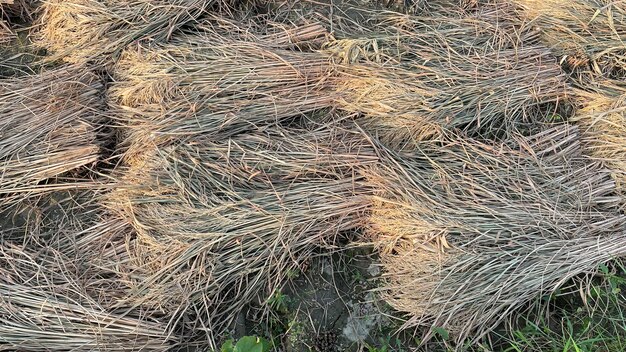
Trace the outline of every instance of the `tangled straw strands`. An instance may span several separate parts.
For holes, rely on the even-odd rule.
[[[97,141],[98,126],[102,121],[103,100],[101,96],[102,83],[99,77],[82,67],[68,67],[51,70],[37,75],[0,81],[0,115],[4,117],[0,122],[0,171],[0,195],[41,190],[46,186],[36,184],[71,170],[94,163],[98,160],[100,148]],[[63,186],[67,188],[77,186],[73,183]]]
[[[495,327],[517,309],[543,294],[553,292],[568,279],[580,273],[594,270],[599,264],[625,252],[626,217],[619,211],[620,198],[615,194],[615,184],[608,171],[582,157],[577,128],[568,126],[559,126],[527,138],[517,138],[517,146],[485,144],[475,140],[443,138],[437,141],[422,142],[415,152],[395,156],[369,172],[368,180],[380,193],[375,197],[370,222],[370,232],[380,247],[386,272],[384,291],[387,300],[393,307],[411,315],[405,326],[422,325],[442,327],[454,333],[459,343],[468,337],[478,338]]]
[[[167,328],[167,319],[160,313],[131,303],[127,300],[129,289],[127,274],[129,270],[124,238],[119,239],[123,230],[119,221],[108,218],[99,202],[103,193],[107,191],[107,185],[103,184],[84,190],[67,190],[49,193],[23,201],[13,214],[3,210],[0,220],[0,273],[3,278],[0,282],[0,350],[41,351],[45,350],[74,351],[90,351],[95,350],[118,351],[148,350],[161,351],[169,350],[180,342]]]
[[[626,195],[626,94],[619,96],[604,95],[593,93],[587,93],[584,105],[571,120],[578,125],[581,131],[583,145],[587,154],[596,160],[602,161],[612,172],[617,184],[618,190]]]
[[[5,45],[13,40],[15,36],[14,32],[11,29],[6,21],[2,20],[0,20],[0,45]],[[0,50],[2,50],[1,48],[0,46]]]
[[[542,31],[543,42],[553,49],[554,53],[565,66],[570,69],[589,68],[598,74],[609,78],[622,79],[626,77],[626,5],[625,1],[597,0],[514,0],[515,3],[521,6],[526,17],[535,21]]]
[[[147,273],[134,287],[135,297],[142,304],[156,304],[173,316],[171,325],[185,320],[193,331],[204,331],[213,341],[233,320],[246,304],[258,297],[266,299],[284,282],[286,273],[302,264],[314,250],[322,246],[332,246],[337,234],[361,226],[368,203],[368,189],[355,171],[378,160],[367,141],[360,134],[335,128],[322,130],[274,127],[264,132],[244,134],[217,142],[203,135],[144,154],[143,160],[133,159],[118,188],[108,199],[108,206],[132,225],[138,236],[129,246],[136,267],[144,269]]]
[[[459,129],[477,134],[500,135],[521,124],[532,123],[542,119],[541,108],[558,109],[567,98],[565,78],[548,49],[542,46],[522,44],[527,40],[532,41],[537,35],[530,30],[515,34],[505,30],[514,27],[503,22],[491,22],[480,17],[454,18],[430,18],[396,14],[378,15],[378,32],[357,38],[343,39],[328,43],[325,52],[335,58],[336,86],[338,93],[338,106],[342,109],[363,114],[363,125],[388,145],[397,148],[437,135],[441,129]]]
[[[42,6],[41,27],[38,44],[49,49],[57,57],[61,57],[70,62],[78,62],[93,61],[105,64],[110,57],[115,57],[128,45],[137,40],[144,39],[160,42],[169,39],[172,33],[187,23],[194,21],[212,6],[221,3],[221,0],[48,0]]]
[[[326,58],[322,55],[275,48],[280,42],[268,44],[269,40],[280,38],[274,35],[254,41],[239,40],[240,35],[223,35],[212,29],[206,32],[175,37],[170,44],[148,48],[141,46],[136,50],[127,50],[116,67],[114,78],[109,94],[112,106],[118,113],[120,125],[127,128],[134,140],[140,145],[152,134],[166,140],[200,133],[223,137],[303,114],[331,105],[331,95],[323,94],[328,67]],[[302,27],[302,33],[293,30],[282,39],[287,46],[289,38],[300,37],[313,38],[325,33],[322,28],[313,29],[319,34],[311,33],[311,26]]]
[[[132,351],[136,350],[165,351],[171,347],[170,338],[166,335],[165,324],[140,316],[141,312],[127,312],[111,313],[99,303],[99,297],[89,296],[84,287],[85,283],[79,268],[75,267],[72,262],[51,248],[41,248],[34,250],[3,244],[0,249],[0,350],[39,351],[43,350],[76,351],[104,350],[109,351]]]
[[[0,15],[11,17],[18,17],[24,20],[32,20],[38,1],[36,0],[0,0]]]

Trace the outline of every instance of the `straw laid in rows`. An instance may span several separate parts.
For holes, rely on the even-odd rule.
[[[535,22],[542,32],[542,41],[553,50],[558,59],[569,69],[576,69],[589,70],[609,78],[622,79],[626,77],[626,5],[623,1],[601,0],[514,0],[513,2],[520,5],[526,18]]]
[[[527,138],[517,138],[516,145],[486,144],[475,140],[454,138],[421,143],[415,152],[396,155],[371,171],[368,179],[380,193],[374,199],[370,228],[370,232],[382,250],[382,259],[386,272],[385,296],[389,303],[400,311],[410,313],[407,326],[422,325],[447,328],[461,342],[467,337],[478,338],[489,331],[518,308],[547,293],[551,293],[567,280],[578,274],[595,270],[599,264],[619,255],[625,255],[626,218],[619,210],[620,199],[615,192],[615,184],[608,171],[582,157],[578,129],[561,125]]]
[[[38,183],[86,165],[92,164],[98,160],[100,148],[96,137],[99,124],[102,123],[103,100],[101,95],[102,83],[99,77],[82,67],[70,67],[51,70],[41,74],[0,81],[0,126],[0,192],[0,196],[18,192],[28,192],[36,189]],[[70,184],[65,187],[75,186]]]
[[[225,2],[221,0],[50,0],[43,3],[40,21],[42,25],[39,35],[39,44],[47,48],[57,57],[61,57],[70,62],[94,61],[100,63],[106,63],[111,57],[116,58],[126,46],[137,40],[146,40],[160,42],[168,40],[172,34],[182,26],[196,20],[211,7]]]
[[[276,47],[282,45],[291,46],[294,38],[303,40],[314,39],[326,33],[323,28],[307,26],[284,33],[277,33],[262,37],[247,35],[247,39],[233,26],[220,27],[215,25],[197,33],[178,36],[172,39],[171,44],[148,47],[141,46],[136,50],[127,50],[115,69],[114,82],[109,93],[113,108],[119,112],[119,124],[128,130],[133,143],[141,143],[155,136],[164,141],[200,133],[221,138],[284,119],[305,114],[330,105],[331,96],[323,94],[328,67],[325,56],[319,54],[299,52]]]
[[[524,43],[536,41],[537,33],[525,28],[516,30],[517,20],[503,15],[507,13],[497,8],[494,13],[482,12],[473,17],[453,18],[420,17],[390,13],[380,14],[363,25],[369,25],[374,30],[356,38],[340,39],[327,45],[326,52],[335,58],[336,86],[339,94],[338,107],[349,111],[361,113],[364,127],[380,137],[382,141],[393,147],[403,147],[438,134],[444,129],[460,129],[473,134],[498,137],[519,126],[543,120],[545,111],[557,111],[567,98],[565,79],[548,48]]]
[[[214,341],[250,301],[256,297],[267,298],[284,282],[287,271],[298,267],[319,246],[332,246],[337,234],[361,226],[368,203],[368,189],[354,169],[376,162],[376,157],[367,142],[360,134],[338,128],[308,129],[274,127],[218,141],[201,135],[164,148],[147,145],[142,159],[133,158],[118,187],[108,198],[108,206],[133,225],[137,237],[130,245],[130,255],[139,269],[134,275],[137,279],[133,298],[140,303],[157,305],[172,316],[171,324],[184,323],[197,332],[205,332]]]

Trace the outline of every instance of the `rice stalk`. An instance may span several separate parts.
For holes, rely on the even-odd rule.
[[[15,35],[15,34],[11,29],[6,21],[2,20],[0,20],[0,46],[3,46],[9,43],[14,39]]]
[[[155,321],[132,312],[111,313],[99,303],[97,297],[91,297],[85,292],[83,279],[78,268],[75,268],[71,261],[52,249],[31,250],[13,245],[3,244],[0,249],[0,350],[13,351],[17,350],[30,351],[55,350],[62,351],[90,351],[94,350],[121,351],[145,350],[152,351],[165,351],[169,349],[173,340],[166,335],[163,322]]]
[[[143,158],[133,157],[115,192],[108,197],[107,206],[133,226],[137,236],[128,241],[129,252],[136,270],[132,299],[140,304],[153,305],[171,315],[171,327],[183,325],[187,331],[206,334],[210,341],[215,342],[247,304],[257,298],[265,301],[284,282],[289,271],[298,267],[317,248],[333,245],[336,235],[362,225],[368,204],[367,189],[355,169],[377,162],[377,158],[368,142],[360,134],[337,128],[328,128],[319,130],[273,127],[264,132],[248,133],[217,141],[207,136],[198,136],[167,147],[145,146]]]
[[[618,191],[626,196],[626,94],[614,96],[594,93],[580,93],[584,98],[583,106],[571,120],[579,126],[583,145],[586,153],[595,160],[603,162],[611,171],[616,182]]]
[[[282,44],[290,46],[294,38],[301,40],[314,39],[326,33],[322,28],[308,26],[279,33],[271,33],[266,36],[244,35],[252,41],[245,40],[235,26],[203,26],[204,30],[192,34],[175,36],[168,45],[142,46],[124,53],[115,70],[114,81],[109,92],[112,107],[117,113],[119,125],[127,131],[129,139],[141,145],[154,138],[164,141],[195,135],[200,133],[220,138],[257,128],[261,126],[308,113],[331,105],[331,96],[325,91],[328,65],[325,55],[298,52],[276,47]]]
[[[517,139],[509,145],[484,143],[470,139],[446,136],[436,140],[421,143],[415,151],[390,155],[385,162],[368,171],[368,180],[377,191],[368,231],[379,248],[386,273],[383,291],[387,300],[395,309],[408,314],[405,327],[422,325],[430,328],[426,337],[432,336],[433,327],[446,328],[460,345],[468,337],[474,341],[493,329],[523,305],[552,292],[575,275],[595,270],[599,264],[624,254],[626,218],[619,210],[620,198],[615,192],[615,183],[599,162],[591,162],[582,155],[577,128],[565,125],[546,130],[531,137]]]
[[[54,188],[65,187],[60,185],[39,185],[42,182],[83,166],[93,164],[98,160],[100,149],[97,139],[98,129],[103,120],[103,102],[101,94],[102,84],[101,80],[87,69],[82,67],[66,67],[52,70],[35,75],[0,81],[0,113],[3,117],[0,123],[0,133],[3,137],[0,141],[0,196],[4,197],[10,194],[42,190],[47,187]],[[68,188],[76,186],[69,183]]]
[[[623,1],[601,0],[514,0],[513,2],[521,6],[523,14],[537,25],[542,30],[542,41],[551,48],[565,68],[572,70],[589,71],[607,78],[622,79],[626,77],[626,5]]]
[[[335,84],[338,93],[337,106],[348,111],[363,114],[360,120],[365,128],[392,148],[408,148],[417,142],[436,136],[443,130],[461,130],[469,134],[490,137],[501,137],[519,126],[543,121],[545,108],[556,111],[566,107],[567,95],[565,77],[548,49],[542,46],[524,43],[536,41],[537,33],[518,24],[515,18],[505,17],[503,10],[495,9],[492,14],[487,12],[461,18],[421,17],[391,13],[380,14],[362,25],[375,28],[368,34],[354,38],[339,39],[328,43],[325,52],[334,58]]]
[[[107,63],[110,58],[116,58],[126,46],[138,40],[157,42],[167,41],[181,26],[195,21],[213,6],[234,1],[210,0],[47,0],[42,4],[41,27],[37,43],[47,48],[54,54],[53,58],[61,58],[73,63],[91,61],[99,63]]]

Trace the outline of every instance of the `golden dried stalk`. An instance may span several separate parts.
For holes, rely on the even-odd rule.
[[[100,63],[108,63],[109,59],[117,57],[126,46],[138,40],[144,39],[159,42],[169,39],[172,33],[188,22],[194,21],[212,6],[222,2],[219,0],[49,0],[42,4],[41,27],[37,43],[53,53],[55,58],[62,58],[69,62],[78,63],[93,61]]]
[[[129,132],[128,143],[142,146],[156,138],[162,143],[182,137],[203,134],[221,138],[314,111],[331,105],[332,96],[328,94],[326,81],[328,74],[327,58],[322,54],[298,52],[279,47],[281,43],[288,47],[292,38],[315,38],[327,32],[318,26],[308,26],[286,32],[254,37],[248,33],[244,39],[234,26],[226,25],[222,29],[205,27],[204,31],[191,35],[181,35],[173,38],[170,44],[126,51],[115,69],[115,81],[109,92],[112,107],[117,113],[119,124]]]
[[[529,28],[520,28],[516,18],[509,18],[494,10],[495,13],[480,13],[474,17],[452,18],[432,18],[393,14],[383,14],[371,19],[372,31],[356,38],[347,38],[328,43],[324,51],[335,59],[335,86],[338,92],[337,106],[345,110],[362,114],[361,120],[365,128],[393,148],[409,148],[419,141],[437,136],[444,130],[458,129],[474,135],[489,136],[502,136],[520,126],[541,121],[544,115],[541,111],[548,107],[556,110],[568,99],[565,78],[548,49],[542,46],[524,44],[536,40],[537,33]]]

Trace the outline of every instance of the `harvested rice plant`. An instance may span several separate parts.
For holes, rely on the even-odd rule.
[[[0,351],[289,351],[626,351],[626,265],[626,2],[619,0],[401,0],[0,0]]]

